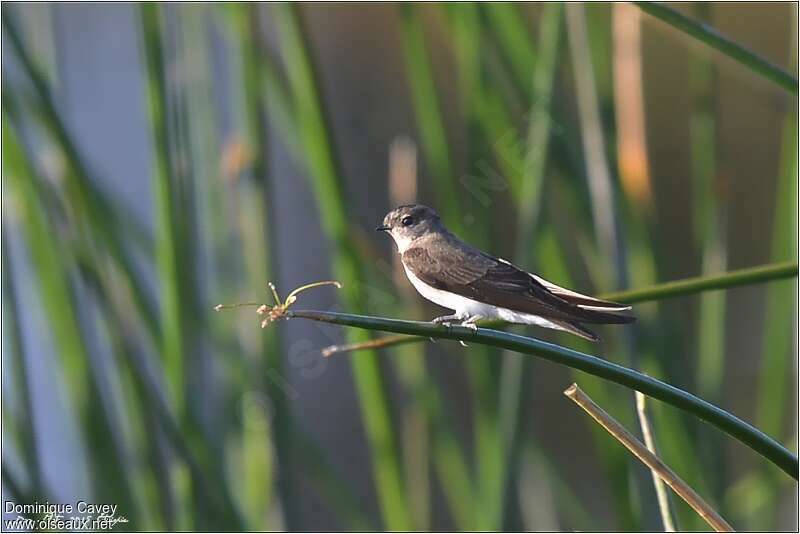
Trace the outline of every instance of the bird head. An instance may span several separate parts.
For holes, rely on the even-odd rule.
[[[442,229],[440,218],[437,212],[428,206],[417,204],[410,204],[397,207],[391,211],[384,217],[383,224],[376,227],[376,231],[384,231],[389,233],[397,245],[401,253],[416,239],[432,231],[437,231]]]

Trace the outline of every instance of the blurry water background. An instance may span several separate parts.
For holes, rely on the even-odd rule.
[[[426,320],[442,311],[420,299],[397,271],[389,238],[371,231],[393,205],[415,198],[438,209],[449,226],[467,240],[574,289],[597,293],[796,258],[797,97],[792,93],[628,4],[364,4],[3,4],[3,499],[117,502],[132,528],[346,530],[362,528],[660,530],[650,474],[560,394],[574,379],[631,430],[636,430],[632,391],[551,364],[449,341],[321,358],[320,348],[349,339],[341,329],[295,320],[261,330],[251,309],[214,314],[217,302],[271,301],[265,283],[272,279],[282,295],[307,282],[339,278],[345,289],[321,288],[300,296],[297,306]],[[797,450],[797,380],[796,279],[639,305],[635,327],[601,330],[605,342],[596,345],[532,328],[515,329],[633,366],[722,406]],[[797,529],[797,485],[746,447],[666,405],[652,401],[650,408],[662,457],[738,529]],[[797,75],[797,6],[777,3],[687,4],[673,6]],[[683,503],[673,500],[680,528],[707,528]]]

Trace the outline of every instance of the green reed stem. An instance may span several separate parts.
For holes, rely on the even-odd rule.
[[[751,425],[714,405],[678,388],[654,378],[594,356],[532,338],[495,330],[480,328],[476,331],[460,326],[446,327],[425,322],[408,321],[323,311],[305,310],[295,310],[286,312],[286,318],[301,318],[364,329],[423,336],[430,338],[447,339],[502,348],[539,357],[619,384],[642,393],[688,412],[720,429],[765,457],[793,478],[798,479],[798,460],[796,456],[776,441]]]
[[[240,26],[244,96],[245,118],[249,144],[254,151],[252,170],[255,182],[260,189],[265,212],[260,239],[267,238],[266,257],[262,260],[266,272],[277,273],[277,234],[278,222],[276,218],[267,158],[268,142],[267,113],[273,111],[268,106],[267,96],[269,92],[265,87],[271,68],[268,63],[266,52],[260,33],[259,17],[260,11],[257,4],[245,4],[237,6]],[[277,331],[264,336],[263,354],[264,358],[261,373],[266,372],[265,386],[273,407],[273,418],[270,427],[275,448],[276,478],[285,529],[290,531],[298,529],[294,487],[291,474],[293,442],[292,422],[289,411],[289,400],[284,390],[270,376],[283,374],[284,370],[281,338]],[[266,502],[259,502],[254,512],[258,517],[258,508],[263,507]],[[253,484],[264,484],[254,479]]]
[[[712,290],[729,289],[735,287],[760,283],[780,279],[798,277],[798,262],[790,261],[741,269],[717,275],[695,277],[659,284],[646,288],[608,293],[604,294],[601,298],[629,304],[678,297]]]
[[[709,26],[695,21],[663,3],[657,2],[634,2],[641,10],[678,29],[699,40],[742,64],[758,74],[780,85],[794,94],[798,94],[798,80],[791,74],[744,47],[725,37]]]
[[[55,222],[45,208],[42,176],[38,175],[31,156],[23,148],[15,126],[3,115],[3,175],[11,187],[21,222],[22,232],[45,313],[49,314],[46,324],[52,337],[54,351],[59,357],[59,368],[57,372],[69,390],[72,407],[78,415],[83,445],[94,453],[88,462],[93,490],[116,499],[129,510],[132,522],[139,512],[133,504],[131,474],[122,445],[113,440],[109,445],[108,437],[115,425],[112,408],[101,401],[101,394],[98,384],[107,379],[103,370],[93,366],[87,336],[88,329],[81,321],[84,316],[73,297],[72,276],[74,267],[64,249],[63,242],[53,230]],[[111,473],[105,473],[101,467],[110,463],[118,467]]]
[[[141,238],[144,233],[124,206],[114,203],[96,186],[87,164],[78,150],[53,99],[45,74],[39,69],[24,44],[11,17],[6,9],[2,14],[2,26],[23,71],[31,82],[39,119],[55,143],[64,154],[68,167],[65,184],[66,193],[84,230],[91,233],[93,238],[102,243],[114,261],[118,264],[131,288],[134,301],[152,336],[157,339],[161,336],[154,305],[147,296],[130,253],[123,245],[127,240],[122,238],[122,234],[132,230],[138,241],[147,241]],[[103,224],[92,224],[92,221],[103,221]]]
[[[22,332],[19,312],[21,303],[15,283],[15,274],[10,257],[10,243],[5,229],[2,229],[2,273],[2,297],[3,328],[9,342],[15,387],[19,406],[19,419],[23,424],[15,425],[18,429],[18,446],[25,461],[30,488],[36,493],[42,490],[42,471],[38,453],[33,397],[30,387],[31,371]],[[7,130],[6,135],[10,135]]]
[[[364,288],[357,282],[363,279],[360,260],[349,232],[349,219],[343,186],[338,166],[314,68],[301,27],[296,5],[276,4],[273,9],[286,61],[289,85],[294,103],[299,141],[305,152],[305,160],[318,206],[324,231],[333,244],[333,269],[336,278],[349,281],[341,292],[345,305],[353,309],[361,309],[365,300]],[[373,473],[385,527],[390,530],[407,530],[411,527],[398,454],[391,422],[388,397],[375,352],[370,350],[351,363],[372,458]],[[369,334],[352,332],[348,336],[350,342],[363,342],[369,340]]]
[[[180,291],[182,275],[179,271],[178,248],[178,231],[175,225],[177,203],[173,184],[169,150],[170,144],[167,121],[165,73],[163,47],[161,36],[161,25],[160,6],[156,4],[142,4],[141,17],[146,67],[147,104],[152,132],[154,201],[156,217],[156,259],[159,275],[161,306],[161,322],[163,326],[163,349],[164,365],[172,401],[181,418],[184,410],[183,356],[185,343],[181,317],[182,311]]]
[[[441,108],[434,81],[433,70],[428,56],[423,29],[416,6],[402,5],[401,10],[402,22],[401,26],[407,73],[411,91],[415,116],[421,139],[421,144],[432,175],[436,178],[432,181],[439,204],[441,214],[447,224],[457,232],[461,226],[456,192],[460,189],[453,169]]]
[[[756,421],[770,434],[780,435],[784,434],[784,408],[789,402],[789,382],[786,378],[787,369],[792,368],[791,353],[793,323],[796,327],[796,291],[790,283],[771,285],[768,292],[764,321],[763,347]],[[797,158],[797,126],[796,117],[787,119],[784,131],[783,159],[777,185],[775,204],[771,256],[775,259],[797,256]]]

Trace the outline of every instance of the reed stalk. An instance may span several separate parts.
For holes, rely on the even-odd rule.
[[[705,24],[700,23],[686,16],[664,3],[660,2],[637,2],[635,4],[643,11],[669,25],[695,38],[738,62],[757,74],[776,83],[794,94],[798,94],[798,81],[796,77],[746,48],[720,34],[716,30]]]
[[[357,281],[362,280],[362,268],[357,251],[349,232],[344,191],[327,120],[324,112],[315,70],[300,25],[297,5],[274,5],[273,9],[286,61],[288,79],[297,118],[298,136],[306,152],[306,161],[325,233],[334,245],[333,270],[336,278],[349,281],[342,292],[345,305],[352,309],[362,309],[365,301],[364,289]],[[385,527],[390,530],[408,530],[411,526],[401,469],[391,422],[388,397],[375,352],[368,350],[351,364],[371,454],[373,473]],[[370,338],[366,333],[348,333],[349,342],[364,342]]]
[[[460,326],[446,327],[425,322],[418,322],[314,310],[291,310],[286,312],[285,318],[301,318],[369,330],[423,336],[428,338],[447,339],[502,348],[542,358],[624,386],[669,404],[711,424],[759,453],[794,479],[798,478],[798,458],[782,445],[756,428],[716,406],[676,387],[638,372],[593,356],[536,339],[484,328],[472,329]]]
[[[669,486],[717,532],[733,532],[733,528],[690,487],[658,457],[606,412],[589,398],[577,385],[573,384],[563,393],[577,404],[593,418],[597,423],[622,444],[637,458],[650,468],[653,474]]]

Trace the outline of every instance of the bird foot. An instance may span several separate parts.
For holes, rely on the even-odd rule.
[[[447,328],[451,327],[454,321],[461,319],[456,315],[452,315],[448,316],[443,316],[435,318],[430,322],[441,325]]]

